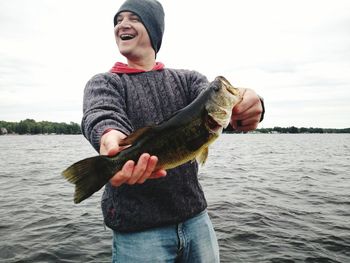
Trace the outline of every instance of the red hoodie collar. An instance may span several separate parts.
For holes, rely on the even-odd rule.
[[[133,68],[130,67],[126,64],[120,62],[116,62],[112,68],[110,70],[111,73],[124,73],[129,74],[146,72],[145,70]],[[156,71],[164,69],[164,64],[160,62],[156,62],[155,66],[154,67],[151,71]]]

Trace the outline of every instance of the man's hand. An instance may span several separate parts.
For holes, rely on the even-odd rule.
[[[233,128],[239,131],[245,131],[243,132],[250,131],[256,129],[260,121],[263,112],[263,108],[259,97],[253,90],[249,89],[240,89],[241,94],[243,94],[243,100],[235,106],[232,111],[231,124]]]
[[[155,171],[154,170],[159,159],[155,156],[151,156],[147,153],[143,153],[140,157],[136,165],[134,161],[130,160],[125,163],[121,170],[116,173],[110,180],[110,183],[115,187],[119,186],[125,183],[131,185],[136,184],[140,184],[144,183],[148,179],[153,179],[162,177],[166,176],[166,171],[162,169]],[[100,154],[104,155],[113,156],[122,150],[127,147],[119,147],[119,143],[126,135],[116,130],[111,130],[102,136],[101,140],[100,149]]]

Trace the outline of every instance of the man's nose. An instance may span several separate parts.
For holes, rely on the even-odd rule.
[[[128,19],[124,19],[120,22],[119,27],[122,28],[130,28],[130,21]]]

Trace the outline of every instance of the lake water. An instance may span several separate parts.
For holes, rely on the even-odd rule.
[[[222,262],[339,262],[346,263],[350,262],[350,134],[223,134],[211,148],[206,165],[200,169],[200,181],[206,193],[209,205],[208,209],[218,236]],[[70,164],[81,159],[95,154],[92,148],[82,136],[51,135],[53,136],[0,136],[0,262],[111,262],[111,230],[104,228],[100,208],[101,191],[79,205],[73,205],[72,198],[74,187],[61,177],[60,172]]]

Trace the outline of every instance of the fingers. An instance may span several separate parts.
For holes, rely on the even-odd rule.
[[[141,167],[139,171],[136,172],[141,175],[137,178],[135,175],[135,180],[133,180],[129,181],[129,184],[140,183],[144,183],[151,175],[155,168],[158,161],[158,158],[155,156],[145,156],[148,157],[149,157],[148,162],[147,164],[147,161],[145,157],[144,157],[142,161],[142,157],[144,156],[143,154],[140,158],[139,162],[143,161],[144,162],[140,164],[140,168]],[[146,166],[144,165],[145,163],[146,165]]]
[[[167,174],[166,170],[162,169],[158,170],[152,173],[150,177],[148,178],[151,179],[156,179],[161,177],[165,177]]]
[[[257,107],[260,105],[255,105],[255,104],[248,108],[243,111],[240,112],[236,114],[233,114],[231,118],[233,120],[245,120],[251,118],[255,118],[258,120],[260,120],[260,116],[261,112],[259,111],[260,107]]]
[[[112,177],[110,181],[112,185],[116,187],[121,185],[125,183],[131,185],[136,184],[140,184],[144,183],[148,179],[154,179],[166,176],[166,171],[161,169],[162,170],[154,171],[156,167],[158,160],[157,156],[151,156],[147,153],[143,153],[140,157],[136,165],[134,161],[129,160],[129,161],[125,163],[121,171],[117,172],[116,175]]]
[[[259,122],[260,121],[256,119],[258,118],[252,117],[254,118],[250,118],[242,120],[231,121],[231,124],[234,129],[238,131],[242,131],[245,132],[249,131],[254,130],[257,128]]]
[[[110,180],[110,183],[113,185],[111,186],[117,187],[123,184],[131,178],[133,170],[134,170],[134,161],[130,160],[126,162],[123,167],[122,170],[118,171]]]
[[[154,169],[158,159],[154,156],[151,158],[149,154],[145,153],[140,156],[140,157],[137,164],[134,168],[133,173],[129,180],[126,182],[129,184],[134,184],[140,180],[143,180],[140,182],[143,182],[150,176]]]
[[[244,132],[256,129],[260,121],[262,112],[262,107],[260,99],[254,91],[250,89],[246,89],[242,101],[234,107],[232,111],[231,124],[233,128],[240,131],[244,131]]]
[[[233,109],[232,114],[233,112],[233,116],[243,114],[250,110],[250,115],[252,112],[256,113],[258,113],[254,111],[262,111],[262,109],[260,99],[259,97],[253,90],[249,89],[245,89],[245,92],[242,92],[243,96],[242,101],[236,105]]]
[[[232,118],[230,122],[233,128],[239,131],[245,131],[243,132],[254,130],[257,128],[260,120],[260,115],[254,114],[249,114],[249,111],[248,114],[244,114],[237,116],[239,117]]]

